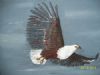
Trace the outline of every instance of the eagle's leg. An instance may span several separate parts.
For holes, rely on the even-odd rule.
[[[40,60],[40,63],[44,63],[43,62],[45,58],[43,56]]]
[[[37,61],[38,59],[40,63],[44,63],[43,62],[45,58],[41,56],[42,57],[37,58]]]
[[[38,58],[35,59],[37,60],[41,60],[39,59],[44,58],[42,56]]]

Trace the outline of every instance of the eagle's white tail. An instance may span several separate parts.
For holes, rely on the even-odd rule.
[[[47,60],[43,58],[40,54],[42,50],[31,50],[30,53],[30,58],[32,62],[32,63],[37,64],[45,64]]]

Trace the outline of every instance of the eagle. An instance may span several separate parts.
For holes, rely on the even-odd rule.
[[[27,26],[27,39],[29,43],[29,44],[33,50],[31,50],[30,55],[31,59],[34,64],[44,64],[49,60],[54,63],[64,65],[69,65],[67,66],[71,65],[72,66],[88,64],[97,59],[99,55],[99,54],[98,52],[94,58],[87,57],[76,53],[77,50],[81,50],[81,46],[77,44],[67,45],[64,44],[64,42],[62,30],[60,23],[60,18],[58,12],[58,6],[56,5],[54,6],[50,1],[47,5],[45,2],[40,3],[42,4],[36,4],[38,5],[31,10],[32,14],[29,18],[29,20]]]

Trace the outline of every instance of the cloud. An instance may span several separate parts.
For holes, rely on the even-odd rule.
[[[83,10],[81,11],[69,11],[65,13],[66,17],[72,18],[83,17],[81,18],[86,17],[96,15],[96,12],[95,11]]]
[[[11,33],[9,34],[14,33],[20,33],[18,34],[26,33],[25,29],[26,30],[25,26],[26,28],[26,23],[25,23],[21,21],[11,21],[13,22],[9,22],[3,25],[0,33]]]
[[[80,36],[84,36],[96,38],[100,37],[99,34],[100,34],[100,30],[96,30],[94,31],[88,31],[80,32],[75,35]]]
[[[33,7],[33,3],[31,2],[24,2],[22,3],[17,3],[15,6],[19,8],[24,8],[29,7]]]
[[[14,48],[18,46],[19,48],[22,44],[23,46],[26,42],[26,38],[25,35],[19,34],[0,34],[0,46],[4,47],[5,49],[5,47],[8,48]]]
[[[11,25],[12,24],[17,24],[15,25],[19,24],[23,24],[22,23],[21,21],[18,21],[14,22],[9,22],[7,23]]]
[[[39,71],[36,69],[30,69],[32,68],[28,69],[18,70],[16,71]]]

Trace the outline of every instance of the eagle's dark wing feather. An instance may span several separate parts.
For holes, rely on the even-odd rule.
[[[50,19],[51,17],[51,21],[48,29],[45,33],[44,44],[45,45],[44,50],[56,50],[63,46],[64,46],[64,42],[62,34],[62,31],[60,26],[60,22],[58,14],[57,8],[58,7],[54,8],[51,2],[50,3],[50,7],[52,9],[48,9],[50,8],[46,5],[46,3],[43,3],[43,4],[48,12],[49,14]]]
[[[38,5],[36,8],[35,6],[33,10],[31,10],[31,11],[33,15],[30,16],[29,21],[27,25],[27,39],[29,43],[32,48],[41,48],[45,50],[55,50],[63,46],[64,46],[64,42],[62,34],[62,32],[60,24],[60,20],[58,14],[58,9],[57,4],[54,8],[51,2],[50,2],[48,6],[47,4],[43,2],[42,4],[38,4]]]

